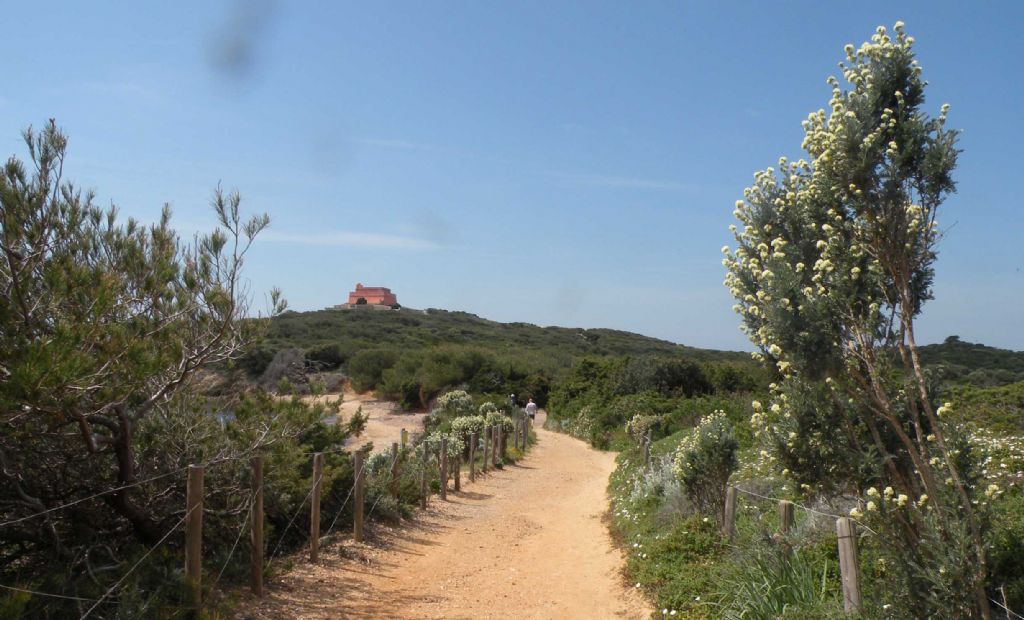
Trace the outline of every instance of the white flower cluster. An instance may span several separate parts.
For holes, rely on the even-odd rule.
[[[651,429],[659,424],[662,420],[662,416],[658,415],[637,413],[626,424],[625,429],[628,434],[638,440],[646,436]]]
[[[879,68],[898,60],[912,63],[907,92],[920,91],[924,84],[910,48],[914,42],[897,23],[892,36],[883,26],[862,47],[846,46],[846,62],[839,64],[850,89],[845,91],[834,76],[827,80],[833,91],[828,107],[811,114],[803,123],[805,135],[802,145],[811,161],[780,159],[778,172],[772,166],[754,174],[754,185],[744,190],[744,199],[737,201],[733,213],[742,226],[729,226],[737,242],[736,250],[723,246],[726,285],[738,302],[733,309],[745,319],[742,329],[760,350],[755,359],[770,358],[785,377],[795,372],[790,327],[801,318],[850,307],[850,298],[859,300],[845,321],[855,322],[863,333],[873,333],[888,306],[882,280],[888,269],[875,249],[880,229],[878,187],[860,187],[853,181],[862,162],[884,157],[878,166],[896,165],[905,155],[896,138],[902,123],[915,122],[906,106],[904,92],[880,93]],[[934,208],[907,200],[900,213],[885,211],[888,218],[911,263],[928,259],[928,250],[937,236]],[[852,352],[862,346],[847,329],[838,331],[835,346]],[[879,112],[870,104],[885,94],[898,103]],[[943,123],[949,106],[943,106],[939,119]]]
[[[979,429],[971,432],[969,439],[972,448],[981,458],[981,484],[987,484],[985,495],[990,498],[997,496],[1007,489],[1013,487],[1024,489],[1024,437],[1017,435],[998,435],[986,429]]]
[[[688,455],[695,450],[702,439],[717,438],[730,431],[731,427],[725,412],[721,410],[715,410],[711,414],[704,416],[691,432],[684,436],[678,445],[675,454],[673,464],[673,473],[678,477],[682,477],[690,466]]]

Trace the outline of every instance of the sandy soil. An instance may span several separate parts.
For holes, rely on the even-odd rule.
[[[375,526],[367,543],[357,544],[346,537],[329,545],[316,566],[298,558],[293,570],[273,582],[264,601],[247,601],[242,617],[263,619],[406,618],[454,619],[488,618],[648,618],[650,611],[637,592],[622,582],[623,555],[615,549],[602,519],[607,507],[606,484],[614,465],[614,454],[595,451],[576,439],[540,429],[540,414],[537,431],[540,441],[520,464],[478,477],[474,484],[465,479],[462,493],[449,492],[447,503],[434,496],[427,511],[397,527]]]
[[[389,450],[392,442],[400,441],[401,429],[406,428],[411,436],[422,432],[423,428],[422,421],[427,413],[404,413],[397,404],[390,401],[376,399],[372,394],[360,394],[346,390],[343,394],[343,399],[339,414],[341,424],[348,422],[360,406],[363,414],[369,416],[365,430],[360,436],[349,440],[348,445],[357,448],[369,442],[373,443],[375,453]],[[307,396],[301,398],[304,402],[331,401],[337,400],[338,394],[329,394],[315,397]]]

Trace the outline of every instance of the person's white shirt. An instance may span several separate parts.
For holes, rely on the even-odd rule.
[[[535,415],[537,409],[537,405],[531,401],[526,405],[525,409],[528,415],[532,416]]]

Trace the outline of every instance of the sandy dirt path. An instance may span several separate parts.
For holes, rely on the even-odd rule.
[[[538,415],[538,444],[522,462],[466,483],[461,493],[450,492],[446,503],[433,496],[429,509],[410,522],[394,528],[376,527],[371,544],[357,544],[347,539],[330,546],[317,567],[300,561],[292,571],[274,582],[264,602],[250,607],[243,617],[266,619],[389,618],[465,619],[474,618],[648,618],[650,611],[637,592],[622,582],[623,555],[615,549],[602,519],[607,507],[606,484],[614,465],[614,454],[596,451],[574,438],[540,429],[542,417]]]
[[[413,413],[404,412],[396,403],[378,399],[371,394],[359,394],[346,389],[342,395],[343,399],[339,413],[339,421],[346,424],[360,407],[363,414],[369,416],[364,431],[359,437],[349,439],[347,446],[353,450],[370,442],[374,444],[374,452],[383,452],[389,450],[392,442],[400,441],[401,429],[405,428],[411,435],[421,433],[423,429],[422,421],[427,414],[423,412]],[[301,400],[311,404],[319,402],[332,402],[338,398],[339,394],[328,394],[319,396],[302,396]]]

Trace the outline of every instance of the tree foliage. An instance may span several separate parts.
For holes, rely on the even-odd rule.
[[[727,279],[748,336],[785,378],[774,390],[774,403],[756,416],[763,432],[770,436],[797,476],[863,486],[877,478],[914,497],[928,497],[939,518],[933,522],[954,537],[963,518],[974,542],[974,605],[979,614],[989,613],[984,591],[985,555],[969,480],[948,425],[944,425],[916,348],[914,322],[932,293],[940,204],[955,188],[952,174],[957,162],[957,131],[946,128],[947,104],[933,118],[924,111],[926,83],[912,49],[914,41],[898,22],[892,35],[883,26],[859,49],[847,44],[845,61],[840,64],[845,84],[831,76],[829,110],[819,110],[804,120],[806,160],[779,160],[779,168],[760,171],[733,212],[743,228],[734,227],[737,249],[724,248]],[[928,524],[906,512],[894,514],[899,553],[911,554],[923,580],[934,567],[917,542]],[[918,611],[937,603],[920,597]],[[845,468],[847,461],[864,465]]]
[[[264,215],[242,219],[238,193],[214,192],[213,207],[220,225],[214,232],[184,243],[170,226],[170,209],[151,227],[130,219],[121,224],[116,209],[96,207],[92,196],[62,179],[67,139],[52,120],[41,132],[25,131],[29,162],[11,158],[0,173],[0,477],[0,581],[76,596],[98,597],[153,545],[180,546],[180,537],[165,538],[180,521],[184,498],[183,468],[192,463],[207,464],[207,530],[214,533],[208,556],[218,557],[246,508],[248,456],[259,450],[268,457],[267,510],[271,534],[279,535],[301,500],[309,466],[305,451],[340,445],[349,429],[323,426],[324,407],[238,394],[215,400],[200,397],[191,385],[201,367],[235,360],[260,334],[264,323],[250,317],[249,295],[240,276],[247,250],[270,220]],[[132,615],[131,600],[141,605],[181,585],[166,559],[181,556],[155,552],[115,594],[124,614]],[[350,474],[347,455],[328,458],[327,505],[343,494],[333,485]],[[32,617],[82,615],[68,610],[72,599],[42,599],[28,604]],[[281,312],[285,305],[274,292],[271,313]]]

